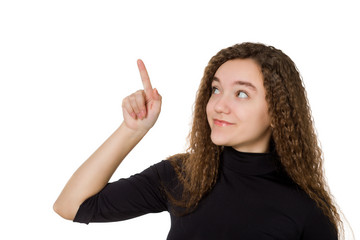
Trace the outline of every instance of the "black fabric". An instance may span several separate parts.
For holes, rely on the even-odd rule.
[[[194,212],[181,217],[174,215],[171,210],[172,206],[166,197],[163,187],[176,192],[180,190],[174,170],[169,161],[164,160],[129,178],[110,183],[98,194],[86,200],[80,207],[74,221],[82,223],[116,221],[124,220],[150,213],[169,211],[171,218],[171,227],[167,240],[194,239],[200,240],[223,239],[261,240],[266,239],[304,239],[329,240],[338,239],[334,229],[328,219],[310,198],[291,181],[281,169],[273,153],[247,153],[239,152],[230,147],[225,147],[222,153],[218,180],[211,192],[203,198]]]

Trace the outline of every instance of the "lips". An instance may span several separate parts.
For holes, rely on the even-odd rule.
[[[218,126],[222,126],[221,127],[233,125],[234,124],[223,120],[215,119],[214,120],[214,124]]]

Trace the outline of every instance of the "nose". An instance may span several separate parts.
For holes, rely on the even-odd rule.
[[[226,114],[230,113],[230,108],[228,104],[228,102],[226,98],[226,96],[222,96],[218,98],[216,104],[215,102],[214,110],[218,113],[222,113]]]

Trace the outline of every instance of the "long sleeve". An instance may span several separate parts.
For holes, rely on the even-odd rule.
[[[80,207],[75,217],[74,222],[79,222],[88,224],[90,222],[102,222],[119,221],[129,219],[149,213],[155,213],[165,211],[168,209],[166,196],[163,190],[163,184],[169,181],[173,176],[171,175],[173,171],[171,165],[168,161],[164,160],[148,168],[142,172],[134,175],[128,178],[123,178],[115,182],[107,184],[100,192],[84,201]]]

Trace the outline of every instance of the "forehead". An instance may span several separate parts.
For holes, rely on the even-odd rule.
[[[263,78],[260,67],[258,65],[254,60],[250,59],[233,59],[235,60],[230,60],[226,62],[219,67],[215,73],[214,78],[215,79],[219,80],[220,84],[233,84],[238,81],[248,82],[255,86],[259,87],[263,85]]]

